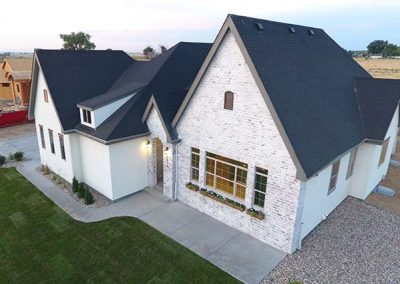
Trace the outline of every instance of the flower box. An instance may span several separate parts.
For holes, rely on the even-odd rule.
[[[187,188],[193,191],[198,192],[199,190],[199,186],[196,185],[191,183],[192,182],[190,182],[186,184],[186,188]]]
[[[228,198],[225,198],[225,202],[224,203],[234,209],[238,210],[242,212],[245,211],[246,208],[245,205],[239,203],[235,201]]]
[[[250,216],[260,220],[264,220],[265,218],[265,214],[262,212],[254,209],[254,208],[250,208],[246,211],[249,216],[250,214]]]

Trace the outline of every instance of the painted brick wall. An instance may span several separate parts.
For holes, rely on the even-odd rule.
[[[291,253],[297,244],[294,237],[297,209],[299,201],[300,181],[296,179],[296,169],[287,150],[261,94],[258,89],[241,52],[232,34],[228,32],[178,125],[177,129],[182,141],[178,149],[178,199],[203,212],[219,220],[277,248]],[[190,146],[201,149],[200,172],[200,186],[205,188],[205,151],[210,152],[231,158],[248,164],[248,174],[245,204],[248,208],[252,206],[255,166],[268,169],[269,174],[265,206],[264,210],[266,218],[262,221],[252,218],[244,212],[240,212],[185,188],[185,184],[190,180]],[[224,91],[232,91],[234,95],[234,107],[232,111],[224,109]]]
[[[159,138],[163,146],[164,150],[163,157],[163,194],[172,199],[173,179],[173,163],[172,159],[173,155],[173,149],[172,144],[167,142],[167,137],[158,113],[154,107],[153,108],[148,117],[146,122],[151,134],[148,139],[152,142],[148,149],[147,158],[147,169],[149,185],[153,186],[157,184],[156,166],[156,155],[154,139]],[[168,146],[168,150],[164,149]]]

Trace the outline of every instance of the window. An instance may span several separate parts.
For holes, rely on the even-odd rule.
[[[353,149],[350,155],[348,167],[346,177],[346,179],[349,179],[353,174],[354,167],[355,161],[357,154],[357,148]]]
[[[224,108],[228,110],[233,110],[233,104],[234,96],[233,92],[229,91],[227,91],[226,93],[225,91],[224,104]]]
[[[232,197],[244,200],[245,196],[246,189],[247,173],[247,169],[248,165],[244,163],[231,159],[207,152],[206,155],[206,186],[212,187],[225,193]]]
[[[43,149],[47,148],[45,146],[45,142],[44,133],[43,126],[41,125],[39,125],[40,135],[41,141],[41,145]]]
[[[18,83],[16,85],[17,92],[19,93],[20,91],[20,87]]]
[[[91,116],[91,112],[90,110],[82,109],[83,121],[84,122],[90,124],[92,123]]]
[[[390,138],[387,138],[383,143],[382,145],[380,157],[379,161],[379,165],[377,166],[379,166],[384,163],[386,156],[388,145],[388,143]]]
[[[51,149],[51,153],[55,154],[54,140],[53,137],[53,131],[49,129],[48,131],[49,133],[49,137]]]
[[[199,179],[199,168],[200,154],[200,150],[195,148],[191,148],[191,180],[198,181]]]
[[[44,101],[47,103],[48,103],[48,93],[46,89],[44,89],[43,92]]]
[[[10,85],[10,83],[2,83],[2,85],[1,83],[2,87],[9,87]]]
[[[328,194],[328,195],[333,192],[336,188],[337,181],[340,164],[340,160],[337,160],[337,161],[333,163],[331,174],[329,187]]]
[[[63,160],[66,160],[65,153],[64,138],[65,137],[61,134],[58,134],[59,138],[60,148],[61,152],[61,156]]]
[[[254,192],[253,203],[254,205],[259,207],[264,208],[266,191],[267,185],[268,170],[256,167],[255,179]]]

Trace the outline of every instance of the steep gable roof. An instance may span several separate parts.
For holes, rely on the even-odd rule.
[[[358,103],[366,139],[383,142],[389,126],[392,120],[400,99],[400,80],[386,79],[360,78],[354,78],[354,87]]]
[[[120,75],[135,61],[123,51],[103,50],[105,51],[96,50],[92,51],[82,50],[51,50],[37,49],[35,52],[44,75],[62,125],[64,131],[73,129],[80,121],[79,109],[77,107],[77,103],[103,93],[110,88]]]
[[[142,119],[149,102],[152,97],[156,100],[159,107],[161,118],[165,123],[167,135],[174,139],[176,138],[176,134],[171,126],[172,119],[183,100],[209,49],[212,44],[202,43],[192,43],[180,42],[165,53],[156,58],[154,64],[158,65],[157,71],[148,83],[133,97],[100,125],[96,130],[83,125],[78,125],[76,129],[108,143],[114,141],[147,134],[148,130],[146,122]],[[123,85],[122,81],[128,85],[137,80],[137,70],[129,70],[117,81],[116,85]],[[145,70],[142,72],[149,72]]]

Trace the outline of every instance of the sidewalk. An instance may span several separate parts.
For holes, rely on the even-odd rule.
[[[69,215],[76,220],[84,222],[95,222],[114,217],[127,216],[138,218],[188,248],[238,279],[246,283],[260,283],[268,273],[272,271],[285,256],[283,252],[238,231],[178,201],[169,201],[158,190],[147,188],[113,204],[102,208],[87,208],[75,200],[67,193],[61,190],[35,169],[40,165],[39,159],[30,157],[37,157],[33,151],[25,161],[17,165],[17,170]],[[6,149],[22,147],[33,142],[32,137],[25,140],[19,138],[14,140],[0,143],[0,153]]]

